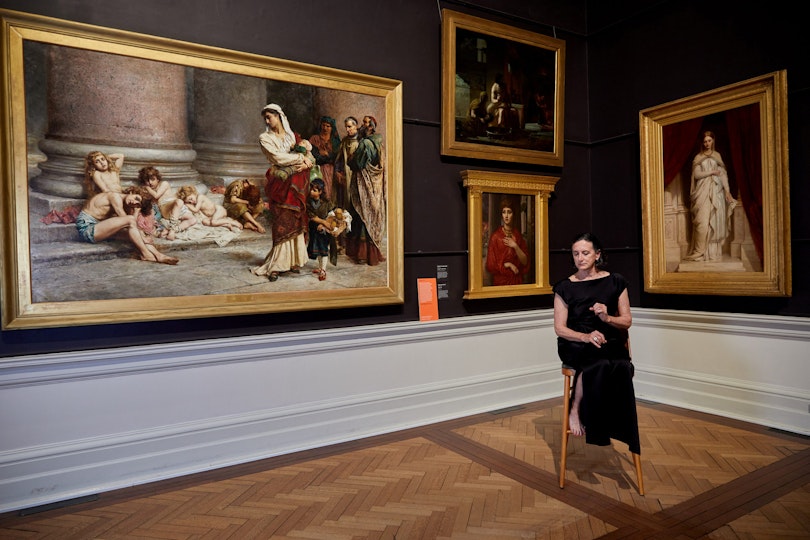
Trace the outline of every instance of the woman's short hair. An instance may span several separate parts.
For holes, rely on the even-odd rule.
[[[574,237],[573,241],[571,243],[572,247],[576,242],[582,241],[586,241],[591,243],[593,247],[594,251],[599,252],[599,256],[596,261],[596,265],[600,266],[605,264],[605,261],[602,249],[602,244],[596,235],[590,232],[583,232]]]

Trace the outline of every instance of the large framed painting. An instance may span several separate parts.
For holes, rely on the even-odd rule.
[[[469,287],[465,294],[464,299],[477,299],[544,294],[551,293],[548,263],[548,200],[558,180],[556,177],[482,171],[462,170],[463,185],[467,188],[469,249]]]
[[[2,269],[2,321],[4,329],[63,326],[370,306],[403,303],[402,178],[402,88],[401,81],[21,13],[2,9],[2,84],[0,88]]]
[[[779,71],[640,111],[643,240],[645,290],[652,293],[760,296],[791,296],[791,262],[787,119],[787,72]]]
[[[565,41],[446,9],[442,9],[442,155],[562,167],[563,159]]]

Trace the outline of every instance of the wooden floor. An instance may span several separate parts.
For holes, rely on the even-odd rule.
[[[0,539],[286,539],[541,539],[643,538],[766,539],[810,538],[810,438],[666,406],[638,403],[645,496],[638,495],[631,456],[622,442],[609,447],[587,446],[581,438],[571,438],[566,488],[558,487],[561,406],[558,398],[381,436],[107,493],[62,507],[33,509],[0,515]]]

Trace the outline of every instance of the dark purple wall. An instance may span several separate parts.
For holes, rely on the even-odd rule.
[[[601,235],[613,270],[625,274],[632,282],[632,306],[810,316],[810,292],[801,270],[809,259],[810,217],[803,214],[808,198],[808,80],[810,69],[801,55],[810,49],[807,31],[799,26],[802,19],[785,1],[743,8],[732,2],[649,1],[641,2],[486,0],[460,1],[358,0],[344,4],[323,0],[304,0],[291,4],[253,0],[104,1],[0,0],[0,7],[396,79],[403,81],[405,305],[367,308],[68,328],[0,332],[0,356],[86,349],[417,320],[416,277],[433,277],[439,264],[448,265],[450,298],[440,302],[441,317],[552,307],[552,296],[469,301],[461,299],[467,284],[466,196],[458,174],[463,169],[497,170],[561,176],[549,205],[552,282],[571,272],[567,250],[572,234],[587,229]],[[653,295],[643,293],[638,117],[640,109],[784,68],[788,69],[789,90],[794,297],[787,299]],[[441,33],[439,7],[446,7],[566,40],[565,168],[508,165],[440,157]]]

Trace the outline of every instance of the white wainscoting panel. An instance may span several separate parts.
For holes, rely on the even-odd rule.
[[[810,436],[810,318],[784,317],[777,316],[642,309],[636,307],[633,311],[634,323],[631,331],[634,362],[636,366],[635,387],[638,398],[737,419]]]
[[[150,346],[0,359],[0,512],[24,508],[378,434],[529,402],[554,394],[558,372],[549,312],[529,312],[327,330]]]

